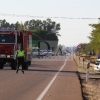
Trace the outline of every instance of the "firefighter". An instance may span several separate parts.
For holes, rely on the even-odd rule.
[[[19,69],[20,64],[22,67],[22,72],[24,75],[24,67],[25,55],[25,50],[24,52],[22,45],[17,52],[17,59],[18,63],[17,64],[17,68],[16,73],[18,73]]]

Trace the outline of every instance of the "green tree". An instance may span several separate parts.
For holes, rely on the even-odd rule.
[[[25,21],[24,25],[24,29],[27,30],[29,30],[29,21]]]
[[[20,23],[18,28],[20,28],[17,30],[24,30],[24,26],[22,22]]]
[[[90,43],[89,44],[91,48],[95,49],[96,52],[100,51],[100,23],[96,23],[98,24],[90,24],[90,25],[93,29],[91,33],[91,36],[88,36],[89,40],[90,38]],[[99,18],[99,20],[100,20],[100,19]]]
[[[42,21],[40,20],[35,20],[33,19],[29,21],[25,21],[24,25],[22,22],[18,22],[18,21],[15,23],[11,23],[11,24],[4,19],[5,20],[0,20],[0,27],[5,28],[12,28],[18,30],[31,30],[33,33],[33,39],[36,40],[41,40],[39,39],[46,40],[57,40],[58,42],[58,36],[59,36],[58,32],[60,29],[60,24],[58,24],[55,22],[53,21],[52,23],[51,19],[47,19]]]
[[[5,28],[9,28],[10,26],[11,25],[7,22],[6,22],[5,18],[4,20],[0,20],[0,27]]]
[[[58,42],[58,37],[54,34],[44,30],[36,29],[32,31],[33,35],[33,40],[48,40],[52,41],[53,40],[57,40]]]
[[[52,22],[51,19],[47,19],[42,21],[41,20],[37,20],[31,19],[33,20],[27,21],[24,23],[24,29],[29,30],[39,29],[47,31],[55,34],[59,36],[60,36],[58,33],[58,32],[60,29],[60,23],[55,24],[57,23],[56,22]]]
[[[20,29],[20,23],[17,21],[15,24],[15,29],[18,30]]]

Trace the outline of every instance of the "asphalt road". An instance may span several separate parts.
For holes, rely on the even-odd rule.
[[[74,68],[69,67],[69,65],[73,59],[70,57],[64,57],[64,56],[60,58],[57,58],[33,59],[32,65],[29,68],[29,70],[25,70],[25,74],[22,74],[21,69],[19,70],[18,74],[13,70],[11,70],[11,68],[6,66],[3,70],[0,70],[0,100],[75,100],[75,96],[77,100],[82,100],[81,95],[80,87],[77,87],[78,92],[79,96],[79,98],[78,98],[67,90],[69,90],[72,88],[74,92],[75,92],[73,85],[72,87],[68,87],[67,85],[72,83],[73,81],[74,80],[78,82],[79,83],[76,72],[72,69]],[[65,95],[69,92],[70,95]],[[67,67],[65,67],[66,65],[67,62]],[[73,95],[74,97],[70,96]]]

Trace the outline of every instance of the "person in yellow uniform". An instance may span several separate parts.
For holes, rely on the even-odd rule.
[[[17,52],[17,59],[18,63],[16,73],[18,73],[19,69],[20,64],[22,67],[22,72],[24,75],[24,66],[25,54],[25,50],[24,52],[22,45]]]

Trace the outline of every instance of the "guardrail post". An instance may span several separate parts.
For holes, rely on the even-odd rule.
[[[78,66],[80,63],[80,56],[78,56]]]
[[[82,68],[84,68],[84,61],[85,61],[83,56]]]
[[[89,78],[89,73],[90,63],[87,64],[86,76],[86,82],[88,82]]]
[[[86,72],[86,82],[88,82],[89,78],[89,69],[87,69]]]

